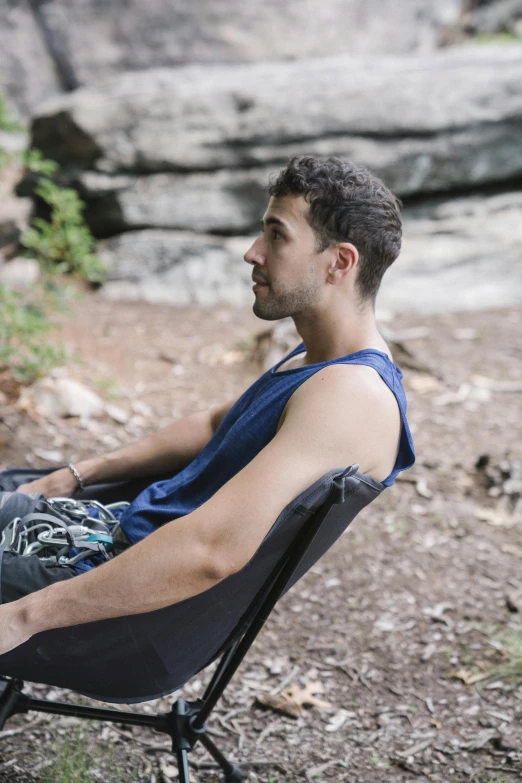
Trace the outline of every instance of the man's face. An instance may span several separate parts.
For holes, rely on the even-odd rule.
[[[252,309],[258,317],[267,320],[275,320],[312,310],[321,300],[324,288],[324,254],[316,252],[316,235],[306,219],[309,207],[303,197],[286,196],[271,199],[262,221],[262,232],[244,256],[244,260],[253,266],[252,276],[254,283],[255,302]]]

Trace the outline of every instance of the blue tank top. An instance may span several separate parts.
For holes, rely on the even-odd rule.
[[[135,543],[166,522],[192,512],[214,495],[216,491],[248,464],[267,444],[275,436],[280,418],[289,399],[300,385],[323,367],[332,364],[364,364],[374,368],[395,395],[402,416],[402,431],[398,456],[392,473],[381,483],[390,487],[399,472],[411,466],[415,459],[412,440],[406,417],[406,399],[402,383],[403,372],[382,352],[372,349],[367,349],[326,362],[276,372],[285,361],[305,350],[302,343],[280,362],[261,376],[240,398],[225,416],[215,434],[196,458],[183,470],[172,478],[154,484],[144,490],[124,512],[120,524],[131,542]]]
[[[136,543],[165,523],[190,513],[209,499],[229,480],[247,465],[275,436],[280,418],[289,399],[300,385],[325,366],[333,364],[363,364],[374,368],[396,397],[402,421],[399,450],[393,471],[382,483],[386,486],[392,485],[398,473],[412,466],[415,461],[414,447],[406,416],[407,402],[402,382],[403,374],[399,367],[384,353],[375,349],[366,349],[325,362],[307,365],[277,372],[278,368],[289,359],[305,350],[302,342],[288,355],[259,378],[237,401],[227,413],[213,436],[204,448],[189,465],[172,478],[155,483],[144,490],[123,512],[120,519],[121,526],[132,544]],[[92,567],[88,560],[77,566],[82,570]]]

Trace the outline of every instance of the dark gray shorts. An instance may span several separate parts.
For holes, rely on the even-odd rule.
[[[0,604],[16,600],[24,596],[48,586],[56,582],[66,580],[78,575],[78,571],[74,567],[49,564],[42,560],[36,555],[22,556],[12,552],[7,552],[0,549]],[[16,517],[21,517],[33,512],[43,496],[39,494],[28,494],[13,492],[0,492],[0,534],[4,527]]]

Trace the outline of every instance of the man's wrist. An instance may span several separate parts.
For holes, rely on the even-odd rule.
[[[67,601],[61,589],[65,583],[61,581],[50,585],[43,589],[27,595],[12,604],[13,610],[17,610],[17,623],[31,636],[67,624],[72,625],[73,621],[64,624],[62,615],[66,611]]]
[[[26,596],[14,602],[10,605],[16,617],[17,624],[26,632],[31,636],[45,630],[49,630],[45,626],[45,614],[42,610],[38,594],[34,593]]]
[[[75,463],[76,469],[81,476],[84,487],[94,484],[103,483],[107,480],[104,474],[106,471],[106,457],[102,456],[84,460]]]

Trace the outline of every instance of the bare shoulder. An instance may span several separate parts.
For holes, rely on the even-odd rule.
[[[301,385],[292,396],[285,410],[282,428],[301,432],[301,436],[316,444],[319,452],[323,450],[340,466],[357,462],[361,470],[377,480],[383,480],[392,472],[396,459],[400,439],[401,423],[400,411],[395,396],[376,371],[366,365],[351,365],[335,364],[323,368]]]

